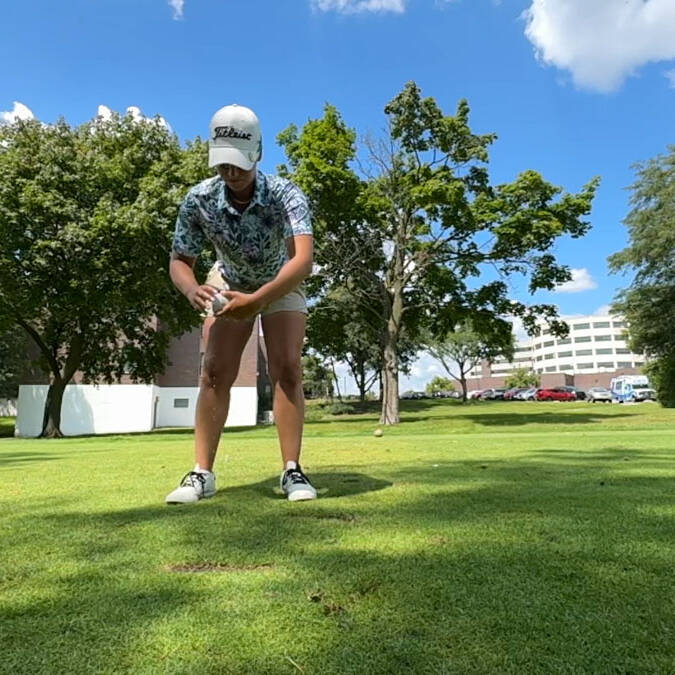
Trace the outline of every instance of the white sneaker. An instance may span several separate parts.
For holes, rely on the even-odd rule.
[[[184,476],[181,481],[179,487],[172,491],[166,498],[166,504],[175,504],[194,503],[203,498],[208,498],[214,496],[216,492],[215,479],[215,475],[210,472],[206,473],[202,472],[191,471]]]
[[[317,495],[316,489],[312,485],[308,477],[304,474],[299,465],[294,468],[281,472],[280,482],[281,490],[286,494],[289,501],[296,501],[316,499]]]

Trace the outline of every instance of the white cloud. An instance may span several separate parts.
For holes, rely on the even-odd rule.
[[[648,63],[675,59],[675,2],[670,0],[555,0],[532,0],[532,4],[523,14],[527,23],[525,33],[534,46],[538,57],[542,62],[570,72],[576,85],[582,88],[606,92],[618,89],[626,78]]]
[[[98,106],[97,112],[97,116],[103,120],[109,120],[112,116],[112,110],[106,106],[102,104]]]
[[[35,118],[33,112],[25,105],[17,101],[13,101],[13,109],[10,111],[0,112],[0,123],[10,124],[18,120],[30,120]]]
[[[667,71],[666,70],[665,75],[669,82],[671,88],[675,89],[675,69],[671,70]]]
[[[173,20],[179,20],[183,18],[184,8],[184,0],[169,0],[169,4],[173,11]]]
[[[403,13],[405,10],[405,0],[311,0],[311,4],[314,9],[321,11],[333,11],[344,14],[354,14],[366,12],[384,12]]]
[[[597,288],[597,284],[589,272],[586,268],[572,268],[571,271],[572,275],[572,279],[569,281],[561,284],[556,287],[555,292],[570,293],[576,293],[594,289]]]

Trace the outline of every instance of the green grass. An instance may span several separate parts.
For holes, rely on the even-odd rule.
[[[323,493],[316,503],[289,504],[274,493],[279,456],[272,428],[227,431],[217,462],[219,494],[193,507],[165,507],[162,499],[191,464],[192,434],[184,431],[43,441],[6,438],[0,441],[0,671],[11,673],[312,673],[316,674],[431,673],[675,673],[675,412],[655,405],[526,404],[492,403],[462,406],[453,402],[405,401],[402,424],[374,439],[377,416],[373,407],[358,415],[309,423],[306,428],[305,467]]]
[[[0,417],[0,438],[5,437],[11,437],[14,435],[15,419],[14,417]]]

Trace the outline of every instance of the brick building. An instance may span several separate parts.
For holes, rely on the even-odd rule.
[[[126,375],[119,384],[84,384],[81,373],[76,373],[71,384],[66,387],[62,408],[61,429],[65,435],[72,435],[145,431],[162,427],[193,427],[202,362],[208,327],[202,326],[173,340],[168,347],[169,366],[149,384],[133,384]],[[243,352],[238,375],[231,390],[229,415],[226,426],[254,426],[271,404],[271,390],[267,374],[267,361],[258,318]],[[36,436],[40,433],[49,380],[39,369],[27,373],[19,390],[16,436]]]

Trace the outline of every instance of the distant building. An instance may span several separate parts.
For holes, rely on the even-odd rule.
[[[504,359],[498,359],[491,363],[486,361],[470,371],[468,385],[470,389],[476,389],[503,386],[506,379],[516,368],[526,368],[540,375],[543,386],[570,385],[583,389],[593,386],[608,386],[611,378],[621,374],[639,374],[645,364],[645,356],[633,353],[627,345],[627,322],[618,315],[594,315],[565,319],[570,328],[569,335],[562,339],[552,336],[550,330],[542,325],[541,334],[518,342],[512,361],[508,362]]]
[[[169,366],[149,384],[135,384],[125,375],[121,383],[112,385],[83,383],[82,373],[77,373],[65,391],[62,405],[61,428],[65,435],[141,432],[163,427],[193,427],[206,336],[202,326],[172,340],[168,348]],[[271,398],[265,348],[260,333],[260,320],[256,319],[251,336],[243,352],[239,372],[231,391],[229,412],[226,426],[255,426],[263,411],[259,409],[259,402],[269,402]],[[27,374],[19,388],[15,435],[27,437],[37,437],[41,431],[48,384],[46,374],[34,370]]]

